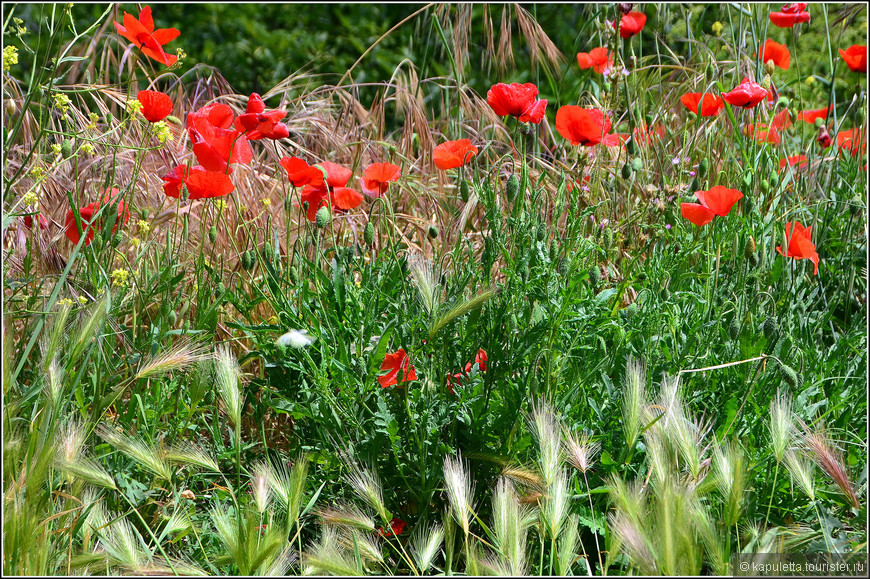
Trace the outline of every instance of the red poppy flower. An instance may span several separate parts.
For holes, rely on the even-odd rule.
[[[773,61],[774,65],[785,70],[789,69],[790,63],[790,53],[787,47],[768,38],[765,43],[759,50],[759,59],[765,64],[768,60]]]
[[[396,517],[395,517],[389,521],[389,525],[390,529],[386,530],[382,527],[379,528],[377,532],[380,536],[385,537],[402,534],[407,526],[406,522]]]
[[[234,191],[234,185],[228,175],[221,171],[210,171],[199,165],[188,168],[184,165],[178,165],[169,173],[162,176],[164,193],[169,197],[179,198],[182,185],[186,185],[188,192],[188,199],[193,200],[197,199],[224,196]]]
[[[757,127],[751,124],[747,125],[747,132],[748,136],[754,136],[759,143],[763,143],[780,144],[781,141],[780,136],[781,132],[792,125],[789,110],[785,109],[774,117],[769,126],[767,125],[761,125]]]
[[[380,370],[388,370],[387,374],[377,377],[382,388],[386,388],[390,386],[398,383],[397,377],[400,371],[403,373],[402,382],[415,381],[417,377],[414,366],[410,365],[410,360],[403,348],[395,353],[386,354]]]
[[[839,48],[839,53],[850,69],[855,72],[867,73],[867,45],[854,45],[845,50]]]
[[[651,128],[648,127],[645,121],[641,121],[638,127],[635,128],[632,134],[635,142],[639,145],[646,146],[664,137],[665,133],[665,127],[660,123]]]
[[[433,151],[433,160],[437,168],[443,170],[460,167],[464,165],[474,157],[478,152],[478,148],[470,143],[470,139],[459,139],[461,140],[448,141],[435,147]]]
[[[535,98],[538,94],[538,88],[532,83],[521,84],[517,83],[509,84],[499,83],[492,86],[487,95],[487,102],[498,116],[514,116],[521,122],[540,123],[544,116],[547,103],[547,99],[539,100]]]
[[[781,12],[788,13],[799,13],[807,10],[808,3],[789,3],[791,4],[784,5]]]
[[[81,220],[82,232],[86,235],[85,246],[91,245],[94,235],[93,221],[95,215],[99,212],[102,206],[114,204],[120,191],[114,187],[105,189],[101,199],[79,209],[79,215]],[[77,244],[81,240],[73,210],[69,209],[66,214],[65,221],[65,234],[72,242]],[[116,233],[119,224],[126,224],[130,217],[130,213],[125,203],[121,199],[118,203],[116,222],[112,230],[112,234]],[[100,226],[103,217],[96,225]]]
[[[791,28],[800,23],[809,23],[811,19],[809,12],[803,10],[799,11],[793,9],[786,13],[785,6],[782,12],[774,12],[770,13],[770,19],[771,23],[780,28]],[[800,4],[790,4],[789,7],[800,6]],[[807,6],[803,4],[804,8]]]
[[[736,202],[744,196],[741,192],[721,186],[716,186],[707,191],[698,191],[694,193],[701,203],[681,203],[681,215],[697,226],[703,226],[712,221],[715,215],[726,217]]]
[[[818,273],[819,256],[814,245],[811,240],[812,227],[805,228],[798,222],[787,222],[785,233],[787,249],[786,253],[783,253],[782,244],[776,247],[776,251],[785,257],[792,257],[798,260],[803,259],[810,259],[815,265],[814,276]]]
[[[605,136],[602,140],[603,144],[608,147],[615,147],[623,145],[630,138],[630,134],[618,133],[612,133]]]
[[[283,110],[276,110],[266,111],[264,102],[258,93],[251,93],[245,112],[237,118],[234,125],[237,131],[244,133],[247,140],[260,140],[266,138],[274,140],[289,137],[289,128],[279,121],[285,117],[287,112]]]
[[[194,153],[199,163],[208,170],[226,172],[229,164],[234,163],[248,164],[253,157],[250,145],[244,137],[242,132],[232,129],[234,116],[231,108],[227,105],[215,103],[204,107],[195,112],[188,115],[187,126],[192,143]]]
[[[738,106],[748,109],[753,108],[769,96],[769,91],[756,82],[752,82],[748,78],[744,78],[740,85],[736,87],[731,91],[722,95],[723,100],[731,105]]]
[[[352,209],[360,205],[364,198],[362,194],[346,186],[352,175],[351,170],[328,161],[314,165],[325,171],[325,177],[319,182],[313,181],[304,187],[301,196],[302,203],[309,202],[307,216],[310,221],[315,221],[317,210],[327,204],[326,199],[329,195],[333,209],[344,210]]]
[[[455,390],[454,381],[457,386],[462,384],[463,373],[457,373],[455,374],[448,374],[446,378],[446,383],[449,394],[454,395],[456,394]]]
[[[619,23],[619,34],[624,40],[641,32],[646,22],[647,18],[644,12],[630,12],[627,14],[623,15]]]
[[[610,131],[611,121],[602,111],[595,109],[586,109],[573,105],[565,105],[558,110],[556,116],[556,128],[560,135],[570,141],[574,145],[593,146],[601,143],[605,136]]]
[[[141,111],[144,117],[150,122],[154,123],[165,119],[172,111],[173,106],[170,97],[162,92],[146,90],[142,90],[137,94],[137,99],[142,105]]]
[[[322,184],[323,180],[323,174],[321,170],[311,166],[301,158],[295,157],[288,157],[284,156],[279,162],[282,167],[287,171],[290,184],[294,187],[298,187],[310,184]]]
[[[682,104],[691,112],[704,117],[711,117],[717,115],[720,110],[724,107],[724,101],[719,97],[713,94],[691,93],[686,93],[680,99]]]
[[[601,74],[614,63],[611,51],[604,47],[593,48],[589,53],[578,53],[577,56],[578,63],[581,69],[593,68],[594,72]]]
[[[41,230],[46,230],[48,227],[48,221],[45,216],[38,212],[36,215]],[[25,215],[23,218],[23,223],[27,229],[32,229],[33,219],[32,215]]]
[[[362,181],[362,188],[365,193],[372,196],[378,197],[387,191],[390,182],[396,181],[401,176],[401,168],[393,164],[384,162],[385,163],[374,163],[368,166],[364,173]]]
[[[793,156],[782,159],[779,161],[779,165],[781,172],[786,166],[793,167],[799,170],[808,168],[809,159],[805,155],[801,154],[799,155]]]
[[[817,141],[822,148],[825,149],[831,146],[833,142],[833,140],[830,134],[825,125],[820,125],[817,137]]]
[[[865,153],[867,144],[866,131],[860,128],[855,128],[848,131],[840,131],[837,135],[837,143],[839,147],[847,149],[851,152],[852,156],[856,156],[860,153]]]
[[[797,116],[797,120],[802,121],[813,124],[817,118],[826,119],[827,116],[833,105],[821,109],[800,111]]]
[[[125,12],[123,19],[123,26],[117,22],[113,22],[119,34],[140,48],[143,54],[169,67],[176,62],[177,56],[168,54],[163,50],[163,46],[178,37],[180,32],[174,28],[155,30],[150,7],[146,6],[141,11],[138,20],[131,15]]]

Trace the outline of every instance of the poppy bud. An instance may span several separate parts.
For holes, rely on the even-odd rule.
[[[519,180],[515,174],[512,174],[508,179],[506,185],[506,193],[508,201],[511,202],[515,199],[519,191],[519,187],[520,185]]]
[[[717,72],[715,64],[713,62],[709,62],[705,70],[705,76],[706,80],[711,81],[717,77]]]
[[[660,299],[663,301],[669,301],[670,297],[671,297],[671,293],[668,288],[662,288],[661,292],[660,293]]]
[[[775,317],[770,316],[765,319],[762,327],[763,333],[765,337],[769,341],[778,334],[779,330],[777,321]]]
[[[15,100],[10,98],[11,99],[6,99],[5,104],[6,112],[5,110],[7,116],[11,116],[17,112],[17,106]]]
[[[551,261],[555,261],[557,257],[558,251],[558,246],[555,240],[555,238],[551,243],[549,249],[549,256]]]
[[[105,121],[107,125],[107,126],[111,126],[111,124],[113,120],[113,114],[110,112],[105,115]]]
[[[223,282],[218,282],[215,287],[215,288],[214,292],[216,296],[220,296],[226,292],[226,288]]]
[[[631,165],[631,167],[634,172],[638,172],[642,170],[643,168],[643,163],[641,158],[640,157],[636,157],[632,160]]]
[[[700,162],[698,166],[698,176],[702,178],[706,178],[709,170],[709,160],[705,156]]]
[[[752,213],[755,207],[754,199],[748,195],[743,197],[743,215],[748,215]]]
[[[254,255],[252,251],[248,250],[248,251],[243,252],[241,258],[241,262],[243,269],[248,270],[253,269],[255,259]]]
[[[700,186],[699,181],[697,177],[694,177],[691,182],[689,188],[689,192],[691,193],[699,190]]]
[[[753,238],[751,236],[744,247],[744,257],[748,259],[756,250],[756,244]]]
[[[266,261],[271,263],[273,256],[273,248],[271,242],[266,241],[264,244],[263,252],[263,256]]]
[[[71,139],[64,139],[61,145],[61,153],[64,159],[67,159],[71,157],[73,153],[73,145]]]
[[[751,171],[747,171],[743,176],[743,183],[747,189],[751,188],[752,184],[752,180],[753,176]]]
[[[123,238],[122,233],[119,231],[113,235],[112,240],[112,246],[118,246],[121,242]]]
[[[632,137],[625,143],[627,153],[631,155],[637,154],[637,146],[634,138]]]
[[[188,200],[189,196],[189,192],[187,187],[186,184],[182,184],[181,191],[181,196],[182,202],[186,202]]]
[[[825,125],[821,125],[819,128],[819,132],[818,134],[817,141],[822,148],[826,148],[830,147],[832,143],[832,139]]]
[[[544,241],[547,235],[547,231],[545,223],[541,223],[538,228],[537,231],[537,240],[540,242]]]
[[[770,90],[772,80],[771,82],[770,72],[763,77],[763,78],[760,84],[764,89],[769,90]]]
[[[433,225],[430,225],[427,232],[428,236],[430,239],[434,239],[438,237],[439,230],[438,230],[437,226]]]
[[[467,202],[470,196],[469,185],[468,181],[463,179],[460,183],[460,192],[461,198],[463,202]]]
[[[557,269],[559,274],[564,276],[568,274],[568,264],[567,259],[563,257],[559,259]]]
[[[631,177],[632,169],[631,171],[631,166],[627,163],[626,163],[622,166],[621,171],[621,175],[623,179],[628,179]]]
[[[769,190],[770,188],[770,184],[768,180],[765,179],[761,181],[760,188],[762,192],[766,194]]]
[[[144,220],[148,220],[150,214],[148,209],[142,209],[141,213],[140,211],[141,219]]]
[[[367,245],[371,245],[374,240],[374,227],[372,222],[368,222],[364,230],[364,241]]]
[[[607,228],[605,231],[605,236],[604,238],[605,244],[608,249],[613,247],[614,239],[614,233],[612,228]]]
[[[729,324],[728,329],[728,335],[732,340],[736,340],[739,336],[741,327],[737,315],[735,315]]]
[[[182,326],[182,330],[185,334],[189,331],[190,327],[190,321],[187,319],[185,319]]]
[[[596,265],[590,269],[589,274],[590,281],[593,287],[597,287],[601,281],[601,273],[599,267]]]
[[[318,228],[324,228],[328,226],[330,222],[331,218],[329,210],[326,206],[321,206],[318,210],[316,214],[315,223]]]
[[[212,244],[216,242],[217,234],[217,228],[214,224],[209,230],[208,235],[209,240]]]
[[[619,10],[623,15],[627,15],[628,14],[632,11],[633,7],[633,3],[618,3],[617,5]]]
[[[818,129],[824,124],[824,119],[819,117],[814,120],[814,126],[817,130]]]
[[[295,266],[290,269],[290,279],[293,284],[297,284],[299,280],[299,276],[297,268]]]
[[[773,61],[772,59],[766,61],[764,65],[764,69],[767,74],[767,75],[771,75],[775,72],[776,68],[776,66]]]
[[[633,318],[637,314],[638,310],[638,306],[636,302],[634,302],[622,310],[622,313],[625,318],[629,320]]]
[[[527,136],[532,134],[534,130],[534,126],[530,123],[521,123],[520,128],[521,132],[525,135],[527,135]]]
[[[695,112],[691,111],[689,111],[688,114],[688,118],[690,122],[694,121],[697,119],[697,115]]]
[[[798,386],[798,376],[795,370],[789,366],[781,363],[780,365],[780,369],[783,381],[785,381],[790,387],[795,388]]]
[[[175,325],[177,321],[177,315],[175,311],[170,311],[168,316],[167,317],[167,321],[169,326],[171,327]]]
[[[779,184],[779,174],[772,170],[771,175],[769,180],[772,188],[776,188]]]

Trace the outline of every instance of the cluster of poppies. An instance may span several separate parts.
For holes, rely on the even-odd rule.
[[[481,347],[475,355],[474,363],[468,362],[465,367],[463,372],[448,374],[446,378],[446,383],[449,395],[455,395],[455,386],[467,383],[474,366],[476,364],[480,372],[486,372],[488,357],[486,351]]]

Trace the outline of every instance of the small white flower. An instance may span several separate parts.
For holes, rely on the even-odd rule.
[[[276,342],[278,346],[289,346],[298,349],[309,346],[316,341],[316,337],[310,336],[308,335],[307,330],[290,330],[290,331],[279,337]]]

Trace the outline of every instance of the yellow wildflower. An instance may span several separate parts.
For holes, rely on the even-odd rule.
[[[142,234],[147,234],[150,230],[150,224],[148,221],[144,220],[138,220],[137,225],[139,229],[144,233]]]
[[[8,45],[3,50],[3,70],[6,71],[10,70],[11,66],[18,63],[18,48],[12,45]]]
[[[126,285],[128,282],[130,274],[128,270],[122,268],[116,269],[112,272],[111,277],[113,281],[113,285]]]
[[[164,145],[167,141],[175,139],[168,125],[165,121],[160,121],[153,124],[153,128],[155,136],[158,140],[161,145]]]
[[[717,21],[712,24],[712,32],[714,36],[720,36],[724,28],[724,26],[721,22]]]
[[[263,198],[261,201],[264,206],[264,207],[268,207],[271,203],[271,199],[269,198]]]
[[[78,299],[79,303],[83,305],[87,303],[87,298],[84,296],[79,296]]]
[[[63,306],[72,306],[73,304],[73,300],[69,298],[64,298],[57,301],[58,305]]]
[[[93,154],[95,149],[94,150],[94,146],[90,143],[85,143],[81,145],[81,151],[86,154]]]
[[[142,103],[136,99],[126,101],[126,109],[131,115],[135,115],[135,114],[140,112],[142,107]]]

